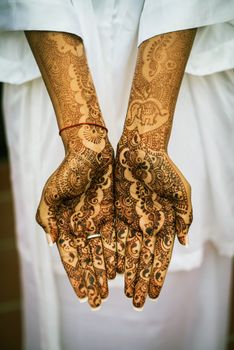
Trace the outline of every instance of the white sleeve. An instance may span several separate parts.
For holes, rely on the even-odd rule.
[[[229,21],[234,19],[234,4],[233,0],[191,0],[187,1],[181,0],[163,0],[159,1],[151,0],[145,0],[145,1],[140,21],[138,39],[138,45],[153,36],[169,32],[191,28],[195,28]]]
[[[77,11],[74,7],[73,2],[69,0],[42,0],[38,1],[34,0],[1,0],[0,5],[0,81],[16,84],[20,84],[41,76],[24,34],[23,31],[28,30],[47,30],[72,33],[82,37],[79,18]]]
[[[81,36],[81,32],[78,19],[75,11],[74,10],[73,2],[69,0],[42,0],[38,1],[34,0],[1,0],[0,5],[0,30],[10,31],[29,30],[48,30],[70,32]]]
[[[191,0],[187,1],[181,0],[163,0],[159,1],[151,0],[145,0],[144,7],[141,16],[138,37],[138,46],[144,41],[151,37],[165,33],[192,28],[198,28],[195,40],[185,72],[195,75],[205,75],[227,70],[234,67],[234,0]]]
[[[231,22],[220,23],[204,27],[198,29],[196,36],[189,59],[186,68],[186,72],[193,75],[201,76],[208,75],[220,72],[229,70],[234,68],[234,21],[229,21]]]

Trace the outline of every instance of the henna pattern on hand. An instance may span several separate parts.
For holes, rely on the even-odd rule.
[[[179,90],[186,64],[195,34],[195,30],[187,30],[160,35],[143,42],[139,48],[137,61],[123,134],[118,145],[115,172],[117,250],[118,254],[118,272],[125,272],[125,294],[133,299],[133,304],[137,307],[143,306],[147,296],[154,298],[158,297],[164,281],[171,257],[176,233],[180,243],[185,244],[187,232],[192,221],[191,190],[190,186],[179,170],[167,155],[167,146],[171,130],[174,111]]]
[[[48,180],[44,188],[37,213],[37,221],[57,244],[61,258],[69,279],[78,297],[83,298],[87,296],[90,306],[95,307],[100,306],[102,298],[106,298],[108,294],[108,285],[107,280],[115,277],[116,269],[116,244],[114,226],[113,182],[113,165],[114,161],[113,150],[107,137],[106,129],[96,125],[83,124],[87,122],[105,126],[101,113],[91,75],[88,66],[83,44],[81,39],[72,34],[48,32],[27,32],[26,35],[38,64],[52,101],[60,129],[68,125],[83,123],[77,127],[65,129],[61,134],[64,143],[66,154],[62,163]],[[90,234],[100,234],[100,237],[87,239]]]
[[[113,192],[113,151],[107,139],[105,141],[105,148],[100,152],[95,152],[86,148],[82,154],[80,146],[76,151],[68,152],[63,162],[47,182],[44,188],[40,204],[38,210],[39,216],[46,231],[53,235],[53,241],[56,241],[61,257],[63,263],[71,283],[78,297],[88,296],[89,302],[92,307],[98,307],[101,303],[101,298],[106,298],[108,294],[107,278],[111,279],[115,277],[116,246],[115,239],[115,233],[113,225],[114,219]],[[87,239],[88,235],[100,232],[101,238],[95,238]],[[88,128],[98,128],[94,126]],[[53,225],[53,231],[50,229]]]

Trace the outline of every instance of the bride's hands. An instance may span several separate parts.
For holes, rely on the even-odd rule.
[[[100,306],[102,298],[106,298],[108,294],[107,279],[115,278],[115,258],[116,252],[115,243],[114,220],[113,189],[113,150],[102,128],[88,125],[79,126],[75,140],[70,142],[65,159],[59,167],[51,176],[44,187],[37,213],[37,221],[45,230],[52,242],[57,242],[58,249],[64,266],[73,287],[79,298],[88,297],[89,304],[93,307]],[[69,133],[74,132],[70,129]],[[72,140],[72,136],[68,137]]]
[[[116,185],[116,221],[118,264],[118,272],[125,272],[125,294],[133,299],[133,304],[138,308],[143,306],[147,295],[154,299],[158,296],[163,284],[172,253],[175,235],[176,233],[181,244],[185,244],[187,232],[192,220],[191,193],[190,186],[184,177],[167,155],[167,146],[172,126],[173,115],[180,86],[196,30],[186,30],[159,35],[148,39],[139,46],[136,66],[123,133],[118,146],[115,175]]]
[[[190,186],[184,177],[165,152],[158,151],[154,152],[146,147],[135,138],[132,143],[123,135],[118,147],[115,176],[116,182],[116,225],[118,260],[118,272],[125,273],[125,295],[133,298],[133,304],[137,307],[143,307],[147,294],[151,298],[158,297],[164,281],[172,253],[176,233],[181,244],[186,244],[186,236],[192,220],[191,191]]]
[[[113,150],[107,138],[105,124],[103,120],[91,74],[88,65],[85,50],[82,39],[73,34],[57,32],[39,31],[31,31],[25,33],[39,67],[55,110],[59,127],[62,131],[61,135],[66,151],[65,159],[59,167],[49,179],[44,188],[37,214],[37,220],[45,230],[51,242],[57,242],[61,258],[71,283],[80,299],[88,296],[91,307],[97,307],[108,294],[107,278],[115,278],[115,248],[113,194]]]

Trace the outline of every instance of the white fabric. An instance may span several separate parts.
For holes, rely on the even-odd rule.
[[[227,328],[228,287],[230,280],[230,257],[234,252],[234,199],[232,195],[234,188],[234,165],[232,153],[234,139],[233,100],[234,74],[232,70],[203,77],[185,75],[177,104],[173,131],[170,143],[170,155],[189,180],[193,190],[194,222],[190,231],[190,245],[187,250],[176,243],[172,261],[163,293],[155,307],[151,303],[147,304],[144,312],[138,315],[131,310],[129,300],[122,298],[121,277],[112,282],[111,298],[100,313],[91,314],[87,306],[79,305],[70,287],[59,259],[56,247],[48,248],[42,229],[35,223],[34,216],[43,185],[48,177],[63,159],[64,151],[59,137],[54,113],[42,80],[33,78],[40,76],[22,32],[0,34],[0,77],[5,81],[21,85],[6,84],[4,94],[4,108],[12,168],[12,176],[16,206],[16,221],[23,280],[25,329],[25,349],[66,350],[95,348],[114,349],[116,341],[119,349],[187,350],[192,349],[221,350],[224,346],[224,338]],[[121,133],[126,111],[139,41],[152,36],[152,25],[155,34],[159,34],[158,20],[147,23],[150,2],[141,0],[114,1],[110,0],[64,1],[42,2],[40,9],[44,28],[37,22],[33,28],[37,1],[9,1],[1,0],[0,11],[5,7],[4,17],[0,15],[0,27],[4,29],[48,29],[70,31],[83,37],[90,66],[102,111],[109,130],[109,137],[115,148]],[[223,10],[212,15],[213,21],[205,23],[203,15],[200,25],[214,23],[212,27],[200,28],[201,36],[195,44],[194,58],[187,67],[198,75],[208,74],[232,68],[233,25],[219,23],[233,19],[234,2],[208,0],[202,9],[222,3]],[[64,10],[64,15],[70,16],[71,5],[74,16],[70,23],[77,28],[67,29],[61,26],[69,24],[56,10],[56,16],[48,16],[52,11],[44,11],[46,3]],[[103,345],[101,338],[86,336],[91,323],[93,328],[101,329],[106,338]],[[170,16],[178,17],[183,10],[182,1]],[[216,53],[215,48],[221,53],[225,42],[225,57],[212,59]],[[212,241],[217,248],[205,248],[206,241]],[[157,1],[162,8],[173,1]],[[27,16],[20,15],[30,8],[30,22]],[[198,20],[199,12],[197,7],[193,17]],[[110,324],[115,325],[120,333],[110,328]],[[119,325],[120,319],[124,320],[124,326]],[[190,14],[192,26],[196,23]],[[203,2],[193,1],[197,6]],[[228,256],[220,258],[218,253]],[[201,66],[197,63],[201,56]],[[188,305],[188,295],[192,297]],[[179,314],[180,310],[184,310],[184,314]]]
[[[144,6],[140,22],[139,39],[139,43],[154,35],[178,30],[182,30],[186,28],[193,28],[227,22],[234,19],[234,4],[232,0],[209,0],[205,1],[197,0],[191,0],[187,1],[179,0],[164,0],[160,1],[150,0],[146,0]]]
[[[189,60],[186,68],[186,72],[191,74],[200,76],[205,75],[211,74],[231,69],[234,67],[234,21],[230,21],[228,22],[215,24],[210,26],[206,26],[198,29]]]
[[[197,77],[186,74],[183,80],[176,107],[171,137],[169,145],[169,154],[188,179],[192,187],[192,198],[194,213],[194,220],[189,232],[190,244],[187,251],[176,242],[176,253],[173,257],[171,268],[180,269],[190,268],[200,264],[203,252],[203,243],[207,240],[211,240],[216,246],[220,254],[234,256],[234,200],[233,196],[234,190],[234,160],[233,156],[234,144],[234,117],[233,113],[234,107],[234,71],[231,70],[202,77]]]
[[[135,312],[132,308],[130,300],[123,296],[123,288],[114,285],[110,291],[110,296],[99,312],[87,312],[87,304],[77,304],[76,298],[71,290],[71,286],[60,275],[56,280],[57,289],[59,293],[59,299],[65,301],[61,306],[61,329],[62,349],[71,350],[170,350],[225,350],[226,338],[226,332],[228,324],[228,304],[230,288],[231,259],[219,256],[212,246],[207,246],[205,250],[205,259],[200,267],[189,272],[182,272],[169,273],[160,297],[156,302],[148,300],[142,312]]]
[[[201,149],[198,144],[203,145],[205,141],[202,137],[204,130],[213,126],[206,123],[206,119],[199,119],[204,125],[195,131],[199,124],[196,122],[197,112],[203,107],[206,116],[223,119],[223,111],[229,111],[228,102],[231,96],[230,85],[233,79],[233,71],[204,77],[185,76],[182,87],[175,117],[175,130],[194,125],[194,139],[190,135],[173,133],[171,143],[177,162],[192,184],[194,195],[195,221],[190,233],[190,246],[188,250],[176,245],[170,269],[178,272],[169,272],[159,301],[154,305],[148,300],[144,312],[138,315],[130,308],[130,300],[124,299],[121,276],[111,283],[110,298],[100,311],[95,314],[91,313],[87,305],[79,305],[66,277],[55,246],[51,249],[47,246],[42,228],[35,224],[34,217],[42,186],[49,175],[60,162],[63,156],[62,144],[56,132],[57,128],[54,114],[42,81],[38,79],[23,85],[6,85],[4,93],[4,107],[11,160],[13,185],[16,207],[16,219],[19,249],[21,261],[23,280],[25,343],[25,349],[51,350],[96,349],[117,349],[142,350],[140,349],[169,350],[173,349],[184,350],[190,349],[219,350],[224,349],[227,329],[228,305],[228,297],[231,274],[231,258],[219,256],[217,250],[211,249],[206,250],[203,242],[209,238],[213,240],[212,222],[215,216],[213,204],[219,204],[216,198],[212,199],[216,194],[216,190],[211,186],[213,174],[207,173],[206,159],[204,155],[205,146]],[[224,249],[226,244],[226,237],[222,235],[225,230],[232,232],[231,217],[226,221],[219,216],[216,220],[220,226],[215,231],[219,236],[217,248]],[[221,214],[225,215],[226,208],[232,204],[229,191],[223,192],[227,195],[223,209],[219,208]],[[229,120],[227,115],[222,130],[222,141],[228,136],[230,125],[225,126]],[[223,162],[224,169],[231,164],[231,143],[225,151],[229,161]],[[213,82],[218,83],[218,89],[212,92]],[[217,185],[224,188],[223,179]],[[213,110],[209,111],[206,106],[214,106]],[[188,272],[178,271],[194,268]],[[233,176],[233,168],[228,176]],[[90,329],[95,331],[91,337]],[[97,334],[98,328],[103,336]],[[187,99],[188,104],[182,108]],[[223,108],[219,110],[221,101]],[[189,154],[184,152],[185,146]],[[202,227],[207,218],[206,226]],[[202,98],[197,98],[201,92]],[[213,153],[209,156],[214,159]]]
[[[132,39],[136,39],[138,44],[152,36],[170,31],[195,27],[199,27],[191,54],[186,69],[188,73],[196,75],[204,75],[226,70],[234,67],[234,1],[230,0],[162,0],[158,1],[152,0],[49,0],[38,1],[31,0],[0,0],[0,81],[18,84],[37,78],[40,74],[22,30],[48,30],[61,31],[73,33],[83,38],[87,50],[95,52],[95,59],[103,63],[106,70],[107,64],[112,66],[113,53],[120,60],[125,59],[120,54],[126,50],[130,52],[135,50]]]
[[[42,174],[47,175],[47,169],[51,169],[50,163],[61,157],[62,149],[61,143],[50,137],[51,129],[56,131],[56,122],[53,118],[52,105],[48,101],[47,93],[41,81],[37,80],[21,86],[8,85],[5,92],[4,110],[11,165],[11,178],[14,192],[16,220],[17,243],[21,264],[21,272],[22,280],[25,340],[25,350],[39,350],[44,349],[52,350],[59,349],[59,324],[55,285],[49,248],[47,242],[43,239],[41,230],[35,223],[35,214],[40,194],[45,178]],[[51,158],[46,159],[46,154],[50,154]]]

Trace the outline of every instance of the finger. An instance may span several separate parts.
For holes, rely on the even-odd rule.
[[[75,268],[74,269],[71,265],[67,264],[64,261],[63,265],[65,269],[68,276],[70,282],[76,294],[80,300],[84,300],[87,296],[87,292],[85,282],[85,271],[79,266],[78,266]]]
[[[109,222],[104,225],[101,230],[101,234],[103,246],[104,255],[105,263],[107,274],[108,279],[114,279],[116,275],[117,260],[116,241],[116,235],[115,230],[111,222]]]
[[[151,271],[154,257],[154,253],[156,236],[156,231],[152,230],[152,234],[144,234],[144,238],[141,251],[140,256],[139,268],[137,276],[137,281],[134,292],[133,301],[133,305],[138,308],[142,308],[145,302],[146,298],[148,294],[148,289]]]
[[[116,225],[117,245],[117,271],[118,273],[122,273],[124,272],[125,264],[125,252],[126,242],[128,231],[128,227],[121,220],[117,218],[116,221]]]
[[[92,260],[95,273],[98,285],[101,298],[106,298],[108,295],[108,289],[107,274],[106,272],[104,259],[103,252],[102,242],[100,238],[92,238],[88,240],[92,257]]]
[[[133,297],[134,290],[135,286],[138,267],[141,247],[142,241],[142,233],[129,230],[128,236],[126,242],[125,264],[125,295],[128,297]]]
[[[79,237],[77,237],[77,250],[79,259],[79,263],[82,269],[84,277],[87,297],[88,297],[88,301],[89,305],[93,308],[95,308],[101,305],[101,297],[98,283],[93,262],[91,248],[89,242],[89,240],[87,240],[87,234],[83,232],[79,234]]]
[[[188,232],[193,219],[192,208],[190,205],[185,215],[176,214],[175,225],[177,237],[180,243],[183,245],[187,246],[188,244]]]
[[[191,189],[190,185],[186,182],[186,184],[185,191],[183,197],[181,194],[181,201],[179,196],[178,194],[178,198],[174,207],[176,215],[176,231],[177,237],[180,243],[183,245],[187,246],[188,244],[188,231],[193,219],[192,205],[191,200]]]
[[[101,305],[101,299],[100,292],[93,264],[92,257],[91,249],[89,243],[87,239],[87,235],[83,233],[79,235],[79,238],[77,238],[77,249],[79,258],[79,262],[81,267],[83,271],[86,289],[87,296],[89,305],[93,308],[95,308]]]
[[[88,300],[89,305],[93,308],[96,308],[100,306],[101,304],[101,297],[97,280],[94,268],[92,265],[90,265],[86,267],[85,272],[85,280],[87,292]]]
[[[79,298],[82,299],[86,297],[87,293],[85,283],[85,277],[84,272],[79,262],[78,253],[76,245],[76,242],[73,241],[73,237],[64,232],[65,233],[61,233],[59,238],[57,241],[57,245],[63,265],[68,276],[70,282],[74,290]]]
[[[149,288],[148,294],[150,298],[154,299],[158,297],[162,288],[171,258],[172,254],[175,236],[175,229],[172,224],[166,226],[158,233],[156,237],[154,257],[153,265],[150,277]]]
[[[57,206],[49,205],[48,206],[43,196],[42,194],[41,200],[36,214],[36,220],[41,227],[43,228],[46,233],[47,237],[47,240],[50,246],[51,245],[57,241],[58,236],[57,217],[56,219]]]

